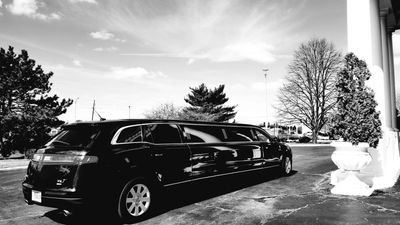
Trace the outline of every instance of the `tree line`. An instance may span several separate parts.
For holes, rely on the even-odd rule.
[[[50,129],[61,125],[65,122],[60,120],[57,117],[66,112],[67,108],[74,102],[70,99],[61,99],[56,95],[49,95],[52,85],[49,80],[53,76],[52,72],[46,73],[34,60],[30,59],[26,50],[22,50],[20,54],[15,53],[11,46],[6,50],[0,47],[0,151],[3,156],[8,156],[15,150],[24,152],[28,149],[38,147],[48,140]],[[301,123],[313,131],[313,141],[316,142],[318,133],[322,128],[327,126],[334,127],[333,120],[337,103],[337,78],[344,65],[344,59],[340,51],[336,50],[333,44],[325,39],[314,38],[301,44],[294,53],[292,61],[288,64],[288,71],[283,84],[278,93],[278,104],[274,106],[280,121],[287,123]],[[168,119],[191,120],[226,122],[234,119],[237,105],[231,106],[226,105],[229,99],[224,92],[224,84],[214,88],[209,88],[204,83],[194,87],[189,87],[190,91],[184,98],[188,106],[178,107],[171,103],[165,103],[146,113],[144,117],[155,119]]]
[[[37,66],[35,60],[29,58],[27,50],[22,50],[20,54],[16,54],[11,46],[6,50],[0,47],[0,152],[2,156],[6,157],[16,151],[25,153],[42,145],[51,138],[49,134],[52,128],[56,128],[65,123],[57,118],[66,112],[68,107],[73,103],[73,99],[61,99],[56,95],[50,95],[52,84],[49,79],[53,76],[52,72],[45,73],[39,64]],[[236,113],[235,110],[236,106],[225,106],[224,104],[229,100],[224,92],[224,85],[220,85],[213,89],[209,88],[203,83],[197,87],[190,87],[191,92],[184,99],[190,106],[179,109],[172,104],[165,104],[147,114],[146,117],[157,119],[172,119],[195,120],[225,122],[235,117]]]

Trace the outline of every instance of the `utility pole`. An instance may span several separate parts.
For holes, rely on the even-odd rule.
[[[131,106],[130,105],[128,106],[129,110],[128,118],[130,119],[131,111]]]
[[[94,118],[95,106],[95,99],[93,102],[92,113],[91,121],[92,119],[92,122]]]
[[[266,105],[266,120],[265,125],[267,130],[268,118],[268,95],[267,80],[267,72],[270,70],[266,68],[262,70],[264,73],[265,81],[266,97],[266,101],[265,99]]]
[[[74,117],[76,123],[77,120],[76,118],[77,110],[77,103],[79,98],[78,96],[75,100],[75,119]]]

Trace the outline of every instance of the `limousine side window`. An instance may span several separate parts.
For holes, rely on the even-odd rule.
[[[259,130],[255,130],[256,135],[259,141],[266,142],[270,143],[270,138],[260,131]]]
[[[116,141],[116,143],[124,143],[141,142],[142,140],[142,134],[141,127],[139,126],[134,126],[123,129],[122,131],[121,131]]]
[[[154,143],[181,143],[181,139],[178,127],[174,124],[152,124],[146,126],[150,132],[151,134],[153,144]]]
[[[149,130],[149,126],[142,126],[143,136],[143,140],[144,142],[148,142],[153,143],[153,140],[150,129]]]
[[[190,125],[182,125],[183,128],[187,138],[187,142],[194,143],[216,143],[221,142],[226,139],[224,134],[222,128],[221,128],[217,126],[212,126]]]
[[[228,138],[228,141],[248,142],[251,141],[257,141],[257,139],[253,134],[253,133],[250,128],[234,127],[226,127],[225,130],[227,134]]]

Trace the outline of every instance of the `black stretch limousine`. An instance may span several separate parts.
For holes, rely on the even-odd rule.
[[[213,178],[224,175],[270,168],[278,168],[284,176],[290,174],[292,169],[292,153],[289,147],[279,142],[257,126],[238,124],[161,120],[118,120],[119,121],[84,122],[65,125],[60,132],[41,149],[37,150],[32,159],[27,170],[27,174],[22,186],[25,199],[28,204],[36,204],[70,210],[89,203],[108,200],[112,210],[125,222],[132,222],[140,220],[147,216],[154,207],[155,200],[162,187],[171,186],[202,179]]]

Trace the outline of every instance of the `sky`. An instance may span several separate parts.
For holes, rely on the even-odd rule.
[[[346,0],[178,0],[116,0],[112,1],[90,0],[0,0],[0,47],[5,48],[12,45],[18,54],[23,48],[47,72],[53,71],[52,84],[52,94],[56,94],[61,98],[72,98],[75,102],[60,119],[70,122],[77,120],[91,120],[92,102],[96,100],[96,111],[105,119],[143,118],[144,114],[164,103],[172,103],[177,106],[188,106],[183,97],[190,93],[190,88],[205,83],[210,89],[224,83],[228,99],[227,105],[237,105],[236,122],[259,124],[266,120],[273,121],[277,119],[273,106],[276,105],[276,95],[287,73],[287,67],[295,50],[303,43],[313,38],[325,38],[333,43],[339,51],[346,52]],[[396,60],[396,68],[400,67],[400,35],[393,35]],[[263,69],[268,69],[266,81]]]

